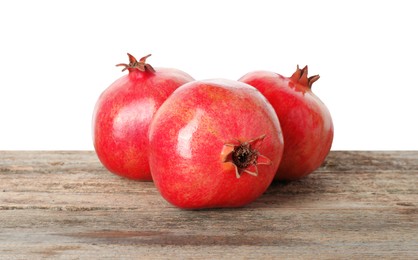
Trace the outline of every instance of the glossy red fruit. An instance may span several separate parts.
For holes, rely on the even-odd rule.
[[[150,166],[155,185],[166,200],[178,207],[188,209],[228,207],[240,207],[257,199],[268,187],[273,179],[281,158],[283,147],[283,139],[278,119],[272,107],[261,93],[254,88],[241,82],[219,79],[213,80],[197,81],[185,84],[174,92],[164,103],[157,112],[150,126]]]
[[[108,170],[118,175],[132,179],[141,180],[152,180],[149,168],[148,155],[148,135],[149,125],[153,116],[159,107],[174,90],[185,83],[194,80],[191,76],[180,70],[169,68],[154,68],[145,61],[150,55],[143,57],[138,61],[128,53],[130,64],[117,64],[125,68],[121,71],[129,70],[129,74],[121,77],[108,87],[101,95],[96,104],[93,116],[93,132],[94,146],[99,159]]]
[[[330,113],[325,105],[311,90],[312,84],[319,79],[319,74],[308,78],[308,70],[307,66],[302,69],[298,67],[295,73],[290,77],[285,77],[273,72],[265,71],[257,71],[249,73],[244,76],[239,80],[255,87],[268,99],[273,106],[280,120],[284,138],[284,154],[275,179],[282,180],[296,180],[308,175],[317,169],[325,159],[330,150],[332,144],[334,131],[332,119]]]

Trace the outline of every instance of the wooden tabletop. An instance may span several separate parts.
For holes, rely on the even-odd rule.
[[[274,183],[262,197],[244,208],[191,211],[181,210],[170,205],[159,195],[152,182],[140,182],[127,180],[107,172],[100,164],[94,152],[90,151],[0,151],[0,259],[36,259],[40,258],[81,259],[145,259],[149,258],[182,259],[292,259],[296,258],[319,259],[360,259],[369,258],[418,259],[418,151],[400,152],[332,151],[321,168],[303,180],[287,183]]]

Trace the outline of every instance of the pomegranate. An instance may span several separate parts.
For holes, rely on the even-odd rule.
[[[175,89],[187,82],[195,80],[183,71],[171,68],[154,68],[145,61],[150,55],[145,56],[138,61],[128,53],[130,64],[117,64],[124,67],[122,71],[129,70],[128,74],[121,77],[108,87],[100,96],[96,104],[93,115],[93,136],[95,151],[102,164],[111,172],[127,178],[139,180],[152,180],[149,167],[148,156],[148,128],[154,114],[160,106]]]
[[[301,70],[298,65],[296,72],[290,77],[285,77],[276,73],[267,71],[260,71],[250,72],[238,80],[251,85],[256,88],[267,98],[274,108],[280,120],[284,139],[284,150],[283,157],[276,175],[275,179],[280,180],[296,180],[306,176],[316,170],[322,164],[330,150],[332,144],[334,131],[332,119],[330,113],[325,105],[311,90],[312,84],[319,79],[319,75],[308,77],[308,67],[306,66]]]
[[[216,208],[223,207],[241,207],[253,201],[263,194],[273,180],[281,158],[283,149],[283,139],[279,122],[274,110],[264,96],[254,88],[241,82],[222,79],[213,79],[188,83],[179,88],[164,102],[155,115],[151,123],[149,136],[150,144],[150,168],[155,185],[163,197],[172,204],[178,207],[186,209]]]

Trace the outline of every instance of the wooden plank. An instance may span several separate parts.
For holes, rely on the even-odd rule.
[[[287,183],[274,183],[261,198],[244,208],[191,211],[180,210],[165,202],[159,195],[152,182],[140,182],[127,180],[111,174],[102,167],[92,151],[0,151],[0,259],[28,259],[45,258],[86,259],[191,258],[195,259],[220,258],[240,259],[245,258],[269,259],[286,258],[323,258],[334,259],[383,258],[418,259],[418,151],[386,152],[333,151],[319,170],[303,180]]]

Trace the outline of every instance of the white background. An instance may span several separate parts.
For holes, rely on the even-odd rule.
[[[418,15],[415,1],[225,1],[221,0],[201,1],[21,1],[17,0],[0,2],[0,149],[47,150],[93,149],[91,135],[91,118],[95,103],[101,92],[124,73],[115,64],[127,61],[126,53],[130,52],[138,58],[149,53],[154,55],[147,60],[155,67],[173,67],[186,71],[196,79],[221,78],[237,79],[249,71],[262,69],[274,71],[289,77],[298,65],[309,65],[310,75],[320,74],[321,79],[313,85],[313,90],[328,107],[333,117],[335,129],[333,150],[418,150],[417,100],[418,88]]]

